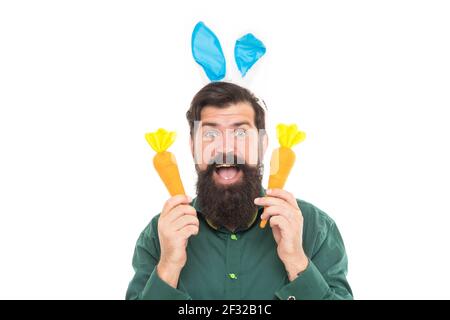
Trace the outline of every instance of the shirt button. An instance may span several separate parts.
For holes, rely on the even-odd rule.
[[[232,234],[231,237],[232,240],[237,240],[238,239],[236,235],[234,234]]]
[[[286,299],[289,300],[296,300],[295,296],[290,296]]]
[[[233,273],[231,273],[228,275],[230,279],[237,280],[237,275]]]

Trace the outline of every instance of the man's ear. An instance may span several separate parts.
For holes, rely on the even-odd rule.
[[[259,153],[258,153],[260,161],[262,161],[264,158],[266,151],[268,147],[268,135],[266,131],[264,129],[262,136],[260,136],[259,141]]]
[[[194,143],[192,137],[192,136],[191,134],[189,141],[190,139],[190,146],[192,157],[194,157]]]
[[[266,131],[263,137],[263,156],[265,155],[268,145],[268,135]]]

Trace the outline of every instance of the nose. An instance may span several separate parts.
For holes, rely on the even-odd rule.
[[[234,153],[236,144],[234,136],[233,136],[229,134],[225,134],[224,136],[223,143],[223,147],[222,149],[223,153],[227,154],[230,153]]]
[[[216,141],[215,150],[215,155],[213,156],[220,156],[220,154],[223,154],[223,163],[230,164],[234,164],[234,158],[236,153],[237,155],[236,147],[236,143],[234,135],[232,133],[226,132],[221,137],[220,141]],[[219,160],[222,160],[222,156],[221,159]]]

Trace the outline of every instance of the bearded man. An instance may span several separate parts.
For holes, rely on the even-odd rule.
[[[186,115],[190,126],[191,148],[198,177],[196,198],[180,195],[172,197],[166,201],[160,214],[154,217],[141,234],[136,245],[132,262],[135,273],[128,287],[125,299],[281,299],[285,300],[306,299],[352,299],[353,295],[347,280],[347,257],[343,241],[335,223],[327,214],[308,202],[298,199],[291,193],[280,189],[266,190],[262,187],[263,159],[268,143],[265,127],[265,112],[256,97],[247,89],[232,83],[224,82],[212,82],[201,89],[194,97]],[[270,227],[259,228],[260,219],[269,220]]]

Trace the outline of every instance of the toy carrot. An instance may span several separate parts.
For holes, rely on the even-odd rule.
[[[176,132],[170,132],[160,128],[155,132],[145,134],[145,138],[153,150],[157,152],[153,159],[153,163],[155,168],[170,194],[172,196],[180,194],[186,194],[181,180],[177,163],[174,155],[170,152],[166,150],[172,145],[175,140]]]
[[[268,184],[268,189],[282,189],[294,164],[296,156],[294,152],[291,148],[295,145],[303,141],[306,137],[305,132],[299,131],[296,124],[291,125],[279,124],[277,126],[277,137],[281,146],[273,151],[270,164],[270,174]],[[260,228],[264,228],[268,221],[263,219],[260,224]]]

